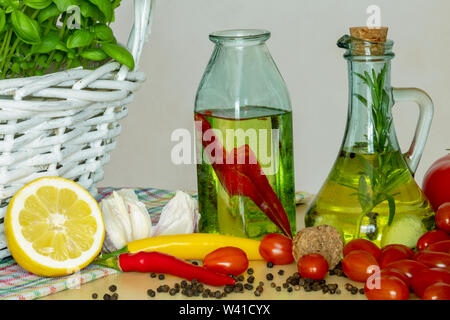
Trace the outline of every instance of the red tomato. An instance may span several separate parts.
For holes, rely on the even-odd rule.
[[[263,237],[260,243],[259,252],[266,261],[271,262],[276,265],[283,265],[292,263],[294,260],[292,253],[292,240],[285,236],[277,233],[271,233]]]
[[[399,244],[394,244],[383,247],[381,250],[381,255],[378,261],[381,267],[381,268],[385,268],[390,263],[399,260],[407,259],[411,259],[414,255],[414,251],[407,247],[403,245]]]
[[[407,286],[403,281],[398,278],[394,276],[388,275],[380,275],[380,284],[379,288],[368,288],[367,282],[364,289],[366,297],[370,300],[407,300],[409,297],[409,290]]]
[[[386,268],[394,268],[403,272],[407,277],[411,279],[416,273],[424,269],[428,269],[429,268],[425,265],[419,262],[412,260],[399,260],[388,264]]]
[[[450,255],[449,253],[441,252],[437,252],[425,250],[419,252],[414,256],[414,260],[424,264],[432,268],[445,268],[450,267]]]
[[[433,243],[445,240],[450,240],[450,236],[445,232],[441,230],[431,230],[426,233],[419,238],[416,246],[418,250],[422,250],[426,249],[429,245],[433,244]]]
[[[299,274],[304,278],[310,278],[316,280],[322,280],[326,275],[328,271],[328,264],[326,259],[322,255],[318,254],[309,254],[302,256],[299,260],[297,264]]]
[[[408,287],[410,286],[410,282],[411,282],[410,278],[402,271],[398,269],[390,267],[391,268],[385,268],[380,271],[380,274],[381,276],[386,275],[394,276],[398,278],[404,282],[407,286]]]
[[[435,284],[428,286],[425,290],[423,294],[422,299],[427,300],[450,300],[450,285],[445,283],[435,283]]]
[[[444,282],[442,283],[450,284],[450,271],[445,269],[439,268],[432,268],[428,269],[424,269],[414,274],[414,275],[411,281],[411,287],[414,292],[420,297],[422,297],[425,290],[429,286],[439,282]]]
[[[368,270],[368,267],[373,266],[378,266],[378,263],[374,257],[369,253],[365,251],[361,250],[354,250],[347,254],[342,261],[342,269],[345,274],[351,279],[355,281],[361,282],[365,282],[370,275],[376,271],[374,270]]]
[[[381,254],[381,249],[375,244],[368,240],[364,239],[355,239],[346,244],[343,249],[343,253],[344,257],[350,252],[356,250],[361,250],[366,251],[372,255],[376,260],[378,260]]]
[[[435,212],[438,210],[439,206],[446,202],[450,202],[450,154],[439,159],[433,163],[426,173],[424,177],[423,184],[423,191],[429,200]]]
[[[213,251],[204,257],[203,261],[203,265],[206,269],[217,273],[224,274],[231,274],[237,276],[243,273],[248,267],[248,259],[246,253],[241,249],[234,247],[223,247]]]
[[[448,233],[450,233],[450,202],[447,202],[438,207],[435,218],[436,222],[436,226],[440,229]]]
[[[431,244],[426,250],[438,252],[443,252],[450,253],[450,240],[444,240],[446,241],[442,241]]]

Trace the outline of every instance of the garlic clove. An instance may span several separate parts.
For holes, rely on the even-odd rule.
[[[105,236],[102,251],[107,253],[112,252],[121,248],[125,246],[127,242],[126,235],[122,225],[116,221],[115,217],[111,214],[110,203],[107,201],[103,201],[99,204],[101,209],[106,232],[105,231]]]
[[[159,221],[153,230],[152,236],[164,235],[183,234],[191,233],[195,232],[200,215],[199,215],[197,207],[197,201],[188,194],[178,190],[175,195],[166,205],[162,210]]]

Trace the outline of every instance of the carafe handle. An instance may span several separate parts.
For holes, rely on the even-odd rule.
[[[422,155],[428,136],[432,121],[434,110],[433,102],[428,94],[422,90],[417,88],[392,88],[394,104],[399,101],[408,101],[415,102],[419,107],[419,116],[413,140],[409,149],[405,154],[405,157],[412,172],[415,173]]]

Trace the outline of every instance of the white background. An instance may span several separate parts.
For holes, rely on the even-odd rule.
[[[347,27],[365,25],[367,17],[366,9],[369,4],[380,5],[383,25],[390,26],[389,37],[395,41],[394,51],[396,56],[392,63],[392,85],[397,87],[412,86],[421,88],[428,92],[435,104],[435,116],[427,145],[416,176],[420,185],[424,174],[433,161],[448,152],[450,127],[450,0],[398,0],[394,1],[334,0],[272,0],[159,0],[156,4],[152,36],[144,52],[140,67],[147,75],[147,80],[136,94],[135,100],[129,107],[129,115],[121,122],[123,129],[110,163],[105,167],[105,178],[99,186],[125,186],[196,190],[196,173],[194,165],[173,165],[169,153],[174,144],[169,138],[175,128],[186,128],[193,132],[193,113],[195,93],[213,48],[207,36],[212,31],[237,28],[263,28],[272,31],[272,37],[267,42],[269,49],[287,84],[291,96],[294,119],[294,137],[296,189],[317,192],[326,177],[336,157],[343,137],[347,114],[347,71],[342,49],[336,47],[336,39],[349,32]],[[404,151],[409,147],[414,130],[418,111],[414,104],[402,103],[396,105],[394,113],[397,134]],[[124,0],[116,15],[117,22],[113,26],[119,39],[125,41],[132,23],[132,0]]]

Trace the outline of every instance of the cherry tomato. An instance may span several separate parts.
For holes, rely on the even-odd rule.
[[[450,284],[450,271],[445,269],[439,268],[432,268],[428,269],[424,269],[414,274],[414,275],[411,281],[411,289],[415,292],[417,296],[422,297],[424,292],[427,287],[436,283],[441,282],[448,284]]]
[[[345,274],[351,279],[355,281],[361,282],[365,282],[370,275],[376,271],[367,269],[371,266],[378,266],[378,263],[374,257],[369,253],[365,251],[361,250],[354,250],[347,254],[342,261],[342,269]]]
[[[378,260],[381,254],[381,249],[375,244],[368,240],[364,239],[354,239],[347,243],[343,249],[343,253],[344,257],[350,252],[356,250],[361,250],[366,251],[372,255],[376,260]]]
[[[419,251],[422,250],[426,249],[429,245],[433,244],[433,243],[445,240],[450,240],[450,236],[445,232],[441,230],[431,230],[426,233],[419,238],[416,246]]]
[[[439,282],[429,286],[426,288],[423,294],[422,299],[427,300],[450,300],[450,285],[448,284]]]
[[[223,247],[213,251],[204,257],[203,261],[203,265],[206,269],[217,273],[224,274],[231,274],[237,276],[243,273],[248,267],[248,259],[246,253],[242,249],[234,247]]]
[[[408,288],[410,285],[411,279],[402,271],[398,269],[390,267],[389,267],[381,270],[380,273],[381,276],[386,275],[394,276],[398,278],[404,282],[407,286]]]
[[[450,240],[446,240],[438,242],[437,242],[430,245],[426,250],[438,252],[443,252],[450,253]]]
[[[381,275],[380,277],[379,288],[369,288],[367,282],[364,289],[366,297],[370,300],[407,300],[409,297],[409,290],[407,285],[403,281],[398,278],[394,276],[388,275]]]
[[[425,250],[419,252],[414,256],[414,260],[424,264],[432,268],[445,268],[450,267],[450,255],[449,253],[441,252],[437,252]]]
[[[439,206],[446,202],[450,202],[450,154],[439,159],[433,163],[426,173],[424,177],[423,184],[423,190],[425,194],[429,200],[435,212],[438,210]]]
[[[448,233],[450,233],[450,202],[449,202],[442,204],[438,209],[435,216],[436,224],[437,227],[442,230]]]
[[[266,261],[271,262],[276,265],[283,265],[292,263],[294,260],[292,253],[292,240],[285,236],[277,233],[271,233],[263,237],[260,243],[259,252]]]
[[[420,271],[428,268],[427,266],[419,262],[412,260],[399,260],[392,262],[387,265],[387,268],[393,268],[402,271],[407,277],[411,279],[416,273]]]
[[[394,244],[383,247],[381,251],[381,255],[378,261],[381,267],[381,268],[385,268],[390,263],[399,260],[407,259],[411,259],[413,257],[414,253],[411,249],[403,245],[399,244]]]
[[[304,278],[310,278],[316,280],[322,280],[326,275],[328,271],[328,264],[326,259],[322,255],[318,254],[309,254],[302,256],[299,260],[297,264],[299,274]]]

